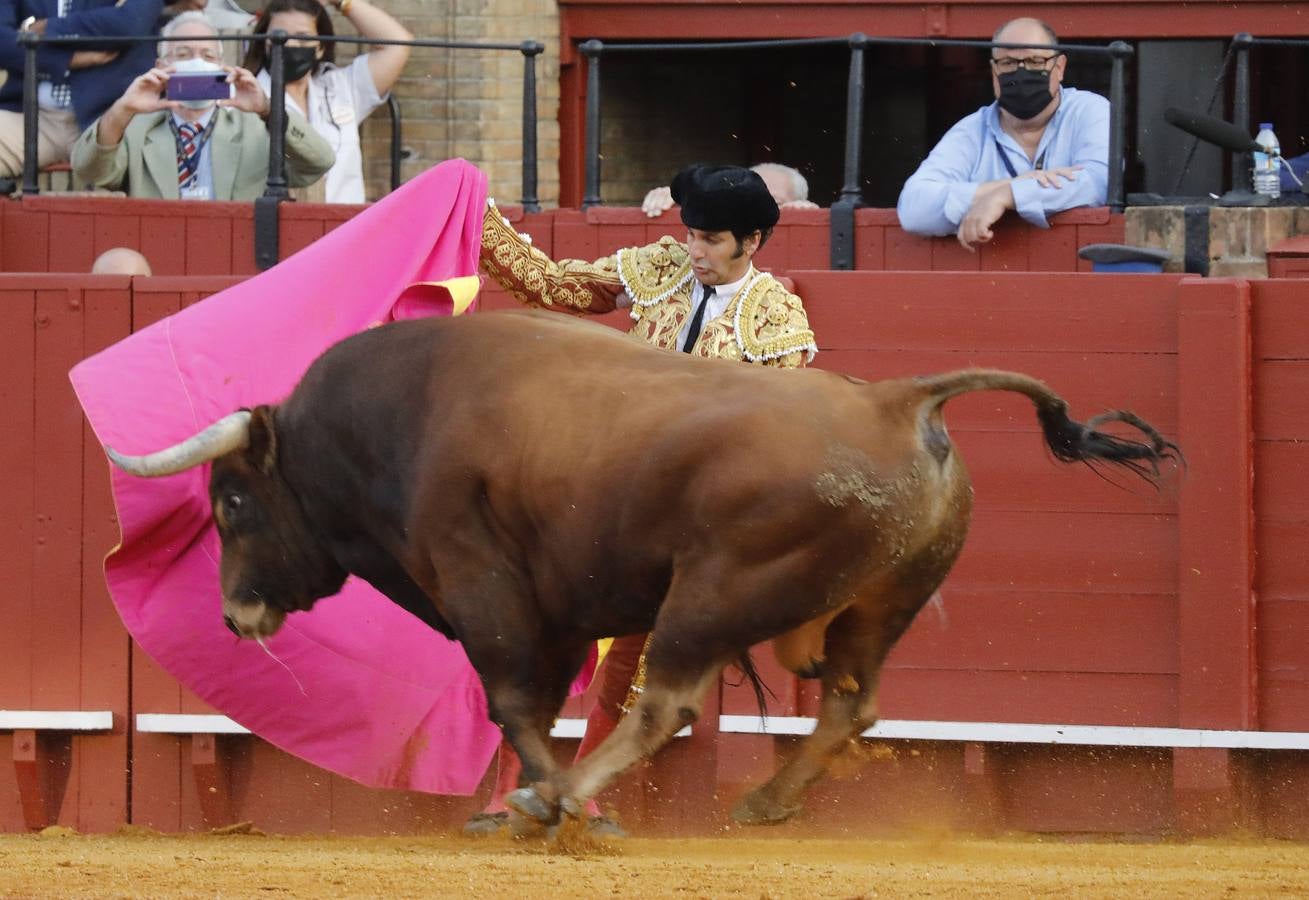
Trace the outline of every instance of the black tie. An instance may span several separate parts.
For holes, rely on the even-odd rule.
[[[715,293],[715,287],[702,285],[703,296],[692,318],[683,349],[684,353],[691,353],[701,331],[704,314],[709,300]]]

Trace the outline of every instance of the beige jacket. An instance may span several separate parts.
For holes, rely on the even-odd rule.
[[[154,199],[179,199],[176,142],[168,123],[168,110],[135,116],[117,147],[101,147],[96,140],[99,119],[91,124],[79,137],[70,154],[75,183],[113,190],[124,190],[131,197]],[[216,200],[250,201],[264,193],[269,157],[269,138],[266,123],[255,114],[226,108],[216,109],[217,122],[209,142]],[[288,109],[285,143],[286,175],[290,187],[307,186],[322,177],[335,161],[331,146],[297,113]]]

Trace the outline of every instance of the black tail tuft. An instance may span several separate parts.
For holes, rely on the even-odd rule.
[[[766,694],[776,700],[777,696],[762,680],[754,664],[749,649],[741,653],[736,662],[737,667],[741,670],[744,676],[750,683],[757,702],[761,718],[766,721],[767,715],[767,701]]]
[[[1067,404],[1059,401],[1037,403],[1037,411],[1048,445],[1057,459],[1068,462],[1081,461],[1090,463],[1105,461],[1128,469],[1152,483],[1159,474],[1161,462],[1170,459],[1185,465],[1185,460],[1178,446],[1164,438],[1149,424],[1131,412],[1113,411],[1096,416],[1083,425],[1067,416]],[[1113,436],[1097,430],[1100,425],[1112,421],[1122,422],[1139,430],[1148,439],[1143,441]]]

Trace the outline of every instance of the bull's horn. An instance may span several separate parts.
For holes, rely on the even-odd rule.
[[[106,446],[106,453],[115,465],[131,474],[142,477],[153,477],[171,475],[205,463],[234,450],[246,447],[249,441],[250,410],[241,410],[227,416],[186,440],[169,448],[142,456],[129,456],[121,454]]]

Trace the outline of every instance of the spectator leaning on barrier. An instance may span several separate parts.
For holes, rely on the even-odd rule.
[[[1061,85],[1067,58],[1057,50],[996,48],[992,49],[991,74],[996,101],[963,119],[950,129],[903,187],[897,207],[902,228],[925,236],[954,234],[968,250],[992,238],[991,226],[1010,209],[1032,224],[1048,228],[1047,214],[1075,207],[1104,205],[1106,199],[1110,107],[1105,97]],[[1008,22],[993,35],[995,43],[1057,44],[1057,37],[1047,24],[1029,17]]]
[[[808,200],[808,185],[806,179],[797,169],[777,163],[759,163],[750,168],[761,177],[780,209],[806,208],[811,209],[818,208],[816,204]],[[670,187],[665,185],[651,189],[642,201],[642,209],[646,215],[653,218],[672,208],[674,204]]]
[[[24,145],[22,112],[25,52],[17,40],[20,30],[44,35],[104,38],[102,43],[69,48],[42,46],[38,51],[38,165],[67,161],[80,130],[103,113],[137,76],[151,67],[154,50],[151,42],[125,43],[114,40],[118,37],[153,34],[163,4],[157,0],[0,0],[0,65],[7,75],[0,89],[0,177],[16,178],[22,173]]]
[[[296,195],[301,200],[335,203],[362,203],[366,201],[359,123],[381,104],[401,74],[410,52],[409,46],[382,46],[355,57],[349,65],[340,68],[334,64],[336,44],[293,38],[283,47],[287,106],[304,115],[314,129],[328,141],[336,155],[336,162],[323,181]],[[271,0],[260,14],[253,33],[258,35],[277,28],[293,35],[334,35],[334,29],[326,8],[317,0]],[[333,5],[365,38],[385,40],[413,40],[413,35],[391,16],[365,0],[341,0]],[[270,90],[266,41],[254,40],[246,56],[245,67],[256,74],[264,91]]]
[[[107,112],[80,135],[72,154],[75,180],[100,188],[127,190],[128,196],[161,199],[252,200],[263,193],[268,171],[268,99],[252,73],[244,69],[217,64],[221,56],[215,29],[202,12],[185,12],[166,24],[162,34],[196,39],[161,43],[159,65],[137,78]],[[285,142],[287,182],[293,186],[309,184],[321,177],[335,160],[330,147],[295,111],[288,109]],[[170,102],[162,97],[171,75],[180,69],[226,71],[234,90],[231,100]]]

